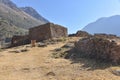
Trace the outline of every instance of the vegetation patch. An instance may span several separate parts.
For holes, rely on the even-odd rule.
[[[57,48],[53,51],[52,56],[54,58],[65,58],[67,55],[69,51],[70,50],[74,47],[74,43],[68,43],[66,44],[60,48]]]

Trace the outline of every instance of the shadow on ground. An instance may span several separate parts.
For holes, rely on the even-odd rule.
[[[116,64],[112,64],[112,63],[100,60],[95,60],[94,58],[90,58],[83,55],[77,52],[76,52],[74,48],[70,49],[72,50],[67,51],[67,56],[66,54],[65,59],[67,59],[71,60],[71,64],[76,64],[77,63],[83,65],[81,67],[88,70],[88,71],[91,70],[95,70],[99,69],[103,70],[110,67],[116,66],[120,66],[120,65]]]
[[[83,53],[81,55],[81,53],[76,51],[74,48],[74,43],[68,43],[66,44],[60,48],[58,48],[54,50],[52,50],[53,54],[52,52],[52,57],[55,58],[62,58],[69,59],[71,62],[71,64],[76,64],[77,63],[83,66],[81,66],[81,67],[88,70],[95,70],[100,69],[105,70],[103,69],[109,68],[115,66],[120,66],[120,65],[109,63],[111,62],[107,62],[102,60],[96,60],[93,58],[89,58],[89,56],[86,57]]]

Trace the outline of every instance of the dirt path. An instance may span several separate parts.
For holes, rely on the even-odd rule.
[[[109,72],[109,69],[103,69],[105,70],[98,69],[93,71],[89,71],[86,69],[85,69],[82,67],[83,63],[77,63],[71,64],[71,61],[64,59],[55,59],[50,57],[50,55],[54,49],[59,48],[65,44],[66,43],[60,43],[53,45],[49,45],[48,47],[42,48],[36,47],[32,48],[28,48],[29,50],[29,51],[21,53],[10,53],[9,51],[15,50],[13,49],[15,48],[9,49],[6,51],[0,52],[0,80],[120,80],[120,77],[114,75]]]

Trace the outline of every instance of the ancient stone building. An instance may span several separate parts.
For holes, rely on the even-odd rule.
[[[29,29],[29,36],[31,40],[34,40],[39,41],[53,38],[66,37],[67,37],[67,28],[66,28],[62,26],[51,23],[46,23],[48,24],[45,24],[32,28]]]
[[[36,40],[37,42],[40,41],[49,39],[53,38],[66,37],[67,37],[67,28],[63,27],[62,26],[51,23],[49,23],[35,27],[29,29],[29,34],[28,35],[20,36],[22,35],[18,36],[13,36],[11,42],[11,47],[13,47],[27,44],[31,42],[31,40]]]

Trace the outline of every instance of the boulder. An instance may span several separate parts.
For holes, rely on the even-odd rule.
[[[40,47],[47,47],[47,44],[45,43],[39,42],[37,46]]]

